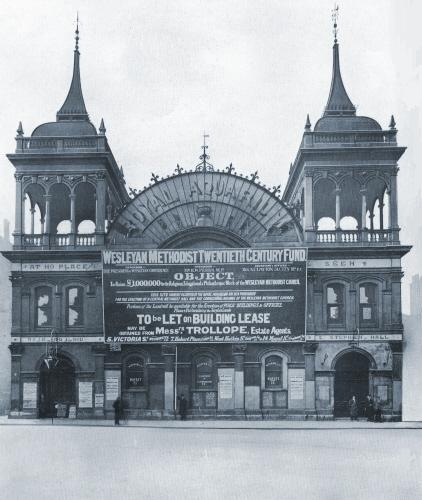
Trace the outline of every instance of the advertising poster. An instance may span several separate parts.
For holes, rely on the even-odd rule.
[[[37,383],[30,382],[26,382],[24,383],[23,384],[23,409],[33,409],[37,407]]]
[[[105,341],[109,343],[124,343],[255,342],[300,342],[305,340],[306,280],[306,248],[242,248],[238,249],[198,250],[108,250],[103,252],[103,284]]]
[[[92,382],[84,382],[80,381],[79,384],[79,408],[92,408],[92,402],[93,386]]]

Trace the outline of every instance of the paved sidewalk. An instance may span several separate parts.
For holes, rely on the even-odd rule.
[[[330,420],[321,421],[287,420],[222,420],[188,420],[184,421],[176,420],[130,420],[121,422],[121,427],[164,428],[197,429],[267,429],[312,430],[355,429],[422,429],[422,421],[373,423],[365,420],[351,421],[347,419],[334,421]],[[105,427],[114,427],[114,420],[99,420],[55,418],[52,424],[52,419],[10,419],[6,416],[0,416],[0,425],[53,426],[82,426]]]

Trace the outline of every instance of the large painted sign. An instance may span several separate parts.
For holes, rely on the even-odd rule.
[[[283,241],[294,242],[299,241],[299,229],[290,211],[277,195],[279,188],[275,186],[271,191],[256,182],[256,174],[249,179],[227,172],[186,172],[158,181],[137,195],[117,216],[111,227],[108,237],[113,243],[126,243],[128,239],[151,242],[157,246],[177,233],[191,228],[206,227],[223,228],[233,233],[245,241],[261,241],[263,237],[278,238],[282,237]]]
[[[108,250],[103,252],[104,341],[125,343],[254,342],[297,342],[305,340],[306,268],[306,248],[242,248],[238,249],[198,250]]]

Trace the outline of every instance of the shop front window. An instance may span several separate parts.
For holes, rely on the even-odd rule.
[[[52,326],[52,293],[51,288],[47,287],[40,287],[36,289],[36,296],[35,321],[36,327],[47,327]]]
[[[68,327],[79,326],[83,325],[83,287],[71,287],[67,289],[66,300],[66,323]]]
[[[340,325],[344,324],[344,286],[340,284],[331,284],[327,286],[327,323],[330,325]]]
[[[203,389],[214,390],[214,364],[213,359],[209,356],[202,356],[197,358],[195,362],[195,385],[196,389]]]
[[[282,358],[276,355],[272,355],[265,359],[265,389],[282,389]]]
[[[141,357],[137,357],[128,359],[126,363],[126,389],[137,389],[145,387],[144,361]]]
[[[360,286],[359,291],[359,298],[360,320],[361,325],[374,326],[376,325],[376,285],[368,283]]]

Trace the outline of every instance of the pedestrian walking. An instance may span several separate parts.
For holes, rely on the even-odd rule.
[[[349,402],[350,418],[353,422],[353,420],[358,420],[358,404],[355,396],[354,394]]]
[[[181,419],[182,420],[186,420],[187,408],[187,401],[185,398],[184,394],[181,394],[179,402],[179,412]]]
[[[367,421],[374,421],[374,403],[372,397],[369,395],[367,395],[365,401],[365,415],[367,419]]]
[[[114,417],[115,425],[120,425],[120,419],[122,411],[122,402],[120,397],[117,397],[115,401],[113,403],[114,413]]]
[[[374,410],[374,422],[382,422],[382,406],[379,400],[378,399],[375,403]]]

